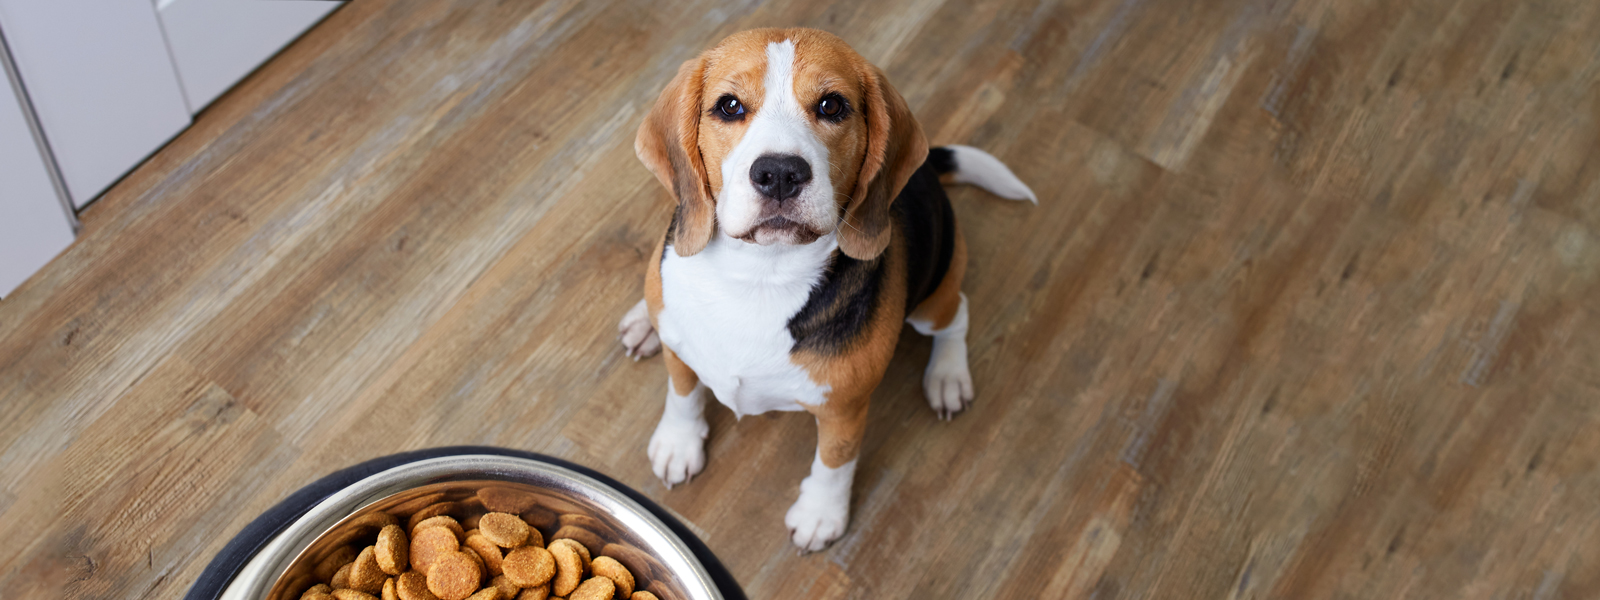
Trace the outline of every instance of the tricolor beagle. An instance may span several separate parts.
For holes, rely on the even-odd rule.
[[[929,149],[922,130],[884,74],[832,34],[808,29],[759,29],[736,34],[682,66],[637,131],[636,154],[676,198],[677,211],[649,261],[645,296],[620,322],[621,340],[630,356],[648,356],[663,348],[669,380],[665,411],[647,447],[654,472],[670,486],[687,480],[704,468],[707,425],[702,413],[708,391],[740,416],[776,410],[810,412],[818,423],[818,444],[810,475],[801,482],[799,497],[785,517],[793,542],[803,550],[819,550],[841,535],[848,521],[850,489],[871,396],[890,362],[903,321],[934,340],[923,383],[929,404],[944,419],[964,409],[974,398],[965,342],[969,310],[960,286],[966,265],[966,249],[939,177],[978,185],[1008,199],[1036,201],[1035,195],[993,156],[963,145]]]

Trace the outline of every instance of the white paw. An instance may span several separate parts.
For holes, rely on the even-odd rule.
[[[688,420],[671,419],[664,417],[658,425],[649,442],[648,453],[654,474],[670,488],[677,484],[689,481],[705,467],[704,440],[710,430],[703,418]]]
[[[626,355],[636,359],[651,357],[660,351],[661,345],[658,335],[650,320],[646,300],[641,300],[626,313],[618,325],[618,340],[624,346]]]
[[[848,491],[841,500],[833,495],[816,492],[808,493],[803,482],[800,496],[786,514],[785,521],[793,543],[802,553],[822,550],[844,533],[849,520]]]
[[[969,407],[974,398],[973,385],[963,349],[959,357],[948,354],[937,356],[930,363],[925,373],[923,384],[926,397],[931,408],[945,421]]]

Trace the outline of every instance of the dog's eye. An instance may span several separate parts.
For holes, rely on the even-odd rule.
[[[842,119],[847,115],[848,105],[843,97],[835,93],[830,93],[821,98],[818,103],[816,109],[819,116],[828,120],[837,121]]]
[[[719,116],[727,120],[736,120],[742,117],[745,113],[744,105],[735,97],[731,95],[724,95],[718,99],[715,109]]]

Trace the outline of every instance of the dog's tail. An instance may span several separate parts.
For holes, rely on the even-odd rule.
[[[979,149],[962,145],[946,145],[930,149],[927,161],[939,175],[950,174],[954,183],[975,185],[1003,198],[1020,201],[1025,200],[1037,205],[1037,196],[997,158]]]

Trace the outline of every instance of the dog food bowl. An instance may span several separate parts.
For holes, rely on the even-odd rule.
[[[378,513],[393,514],[404,527],[407,513],[437,502],[458,502],[469,505],[493,498],[530,508],[522,513],[548,539],[563,526],[596,554],[614,557],[635,575],[636,589],[648,590],[664,600],[742,600],[743,593],[708,549],[673,517],[641,495],[587,469],[530,453],[484,448],[445,448],[386,457],[334,474],[296,494],[251,524],[215,559],[185,598],[192,600],[297,600],[303,590],[315,583],[311,573],[319,561],[340,546],[370,544],[378,524],[392,518]]]

